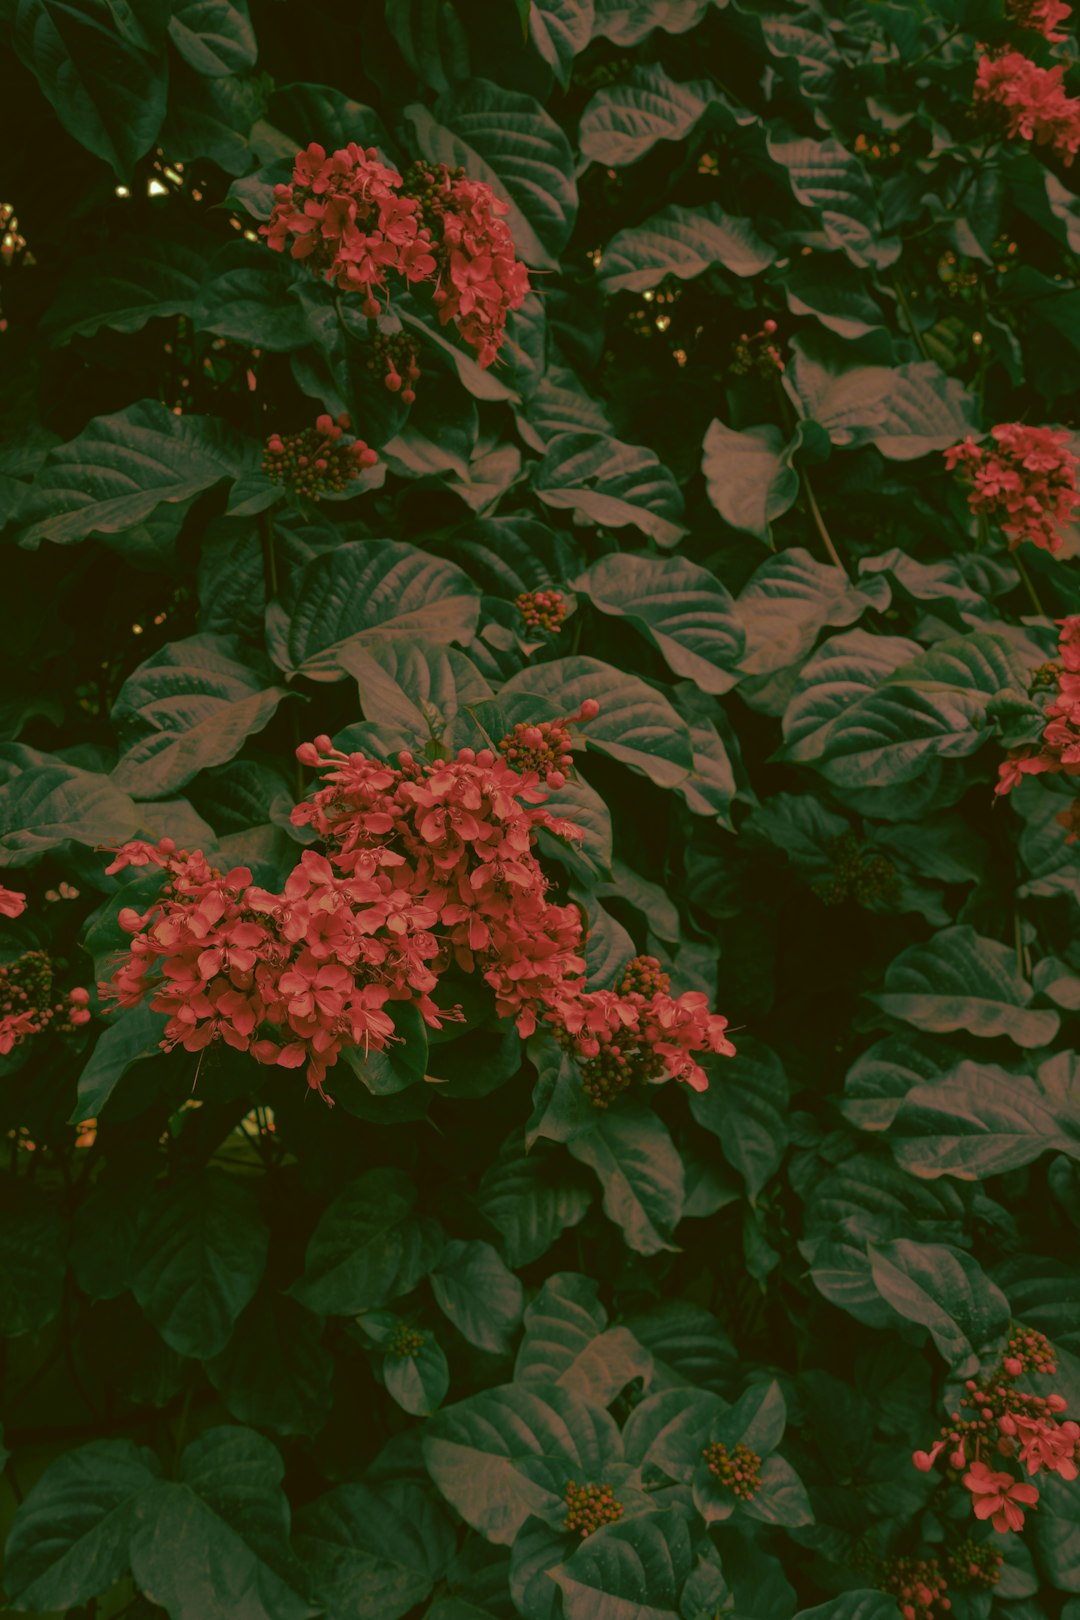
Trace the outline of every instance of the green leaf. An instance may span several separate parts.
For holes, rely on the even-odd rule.
[[[999,1067],[966,1061],[940,1079],[913,1086],[901,1102],[888,1136],[897,1163],[913,1175],[931,1178],[946,1175],[973,1181],[1005,1173],[1033,1162],[1045,1152],[1063,1152],[1074,1158],[1080,1157],[1080,1115],[1071,1106],[1055,1107],[1030,1077],[1008,1073]]]
[[[885,324],[880,307],[865,284],[864,278],[851,263],[835,255],[815,254],[808,258],[797,260],[786,267],[777,279],[792,314],[799,316],[813,315],[824,327],[845,339],[854,340],[883,328]]]
[[[566,1620],[676,1620],[678,1595],[693,1565],[690,1537],[685,1518],[673,1508],[665,1512],[638,1516],[604,1527],[590,1535],[566,1562],[551,1572],[561,1589]]]
[[[733,1346],[720,1330],[714,1317],[707,1311],[686,1301],[668,1300],[627,1317],[627,1326],[653,1356],[653,1388],[658,1391],[693,1385],[707,1391],[725,1390],[738,1370],[738,1358]]]
[[[764,1523],[794,1528],[814,1523],[814,1515],[807,1491],[792,1466],[782,1456],[774,1455],[766,1459],[761,1470],[759,1491],[743,1507],[746,1516]]]
[[[123,754],[113,776],[118,785],[143,798],[161,797],[184,786],[202,770],[229,762],[250,735],[265,728],[289,689],[273,683],[273,672],[267,662],[245,648],[238,638],[204,633],[168,644],[138,667],[121,688],[112,712]]]
[[[722,4],[724,0],[596,0],[594,30],[594,37],[605,37],[620,47],[634,46],[658,28],[670,34],[682,34],[695,27],[714,3]]]
[[[769,158],[785,169],[795,200],[816,214],[829,241],[846,254],[855,266],[883,269],[896,261],[900,252],[900,240],[883,232],[873,186],[863,164],[831,136],[820,142],[806,137],[782,140],[768,134],[765,142]]]
[[[637,1252],[648,1256],[677,1247],[670,1236],[682,1215],[684,1194],[682,1161],[661,1119],[645,1107],[605,1111],[590,1131],[572,1137],[567,1144],[572,1155],[595,1171],[603,1190],[603,1211],[621,1228],[628,1245]]]
[[[732,526],[768,543],[771,523],[788,511],[798,497],[800,481],[791,459],[797,441],[786,442],[783,433],[773,425],[751,428],[737,433],[715,418],[707,430],[703,444],[702,471],[706,480],[709,499],[723,520]]]
[[[895,1620],[895,1598],[890,1594],[875,1590],[858,1589],[846,1592],[835,1598],[812,1608],[799,1610],[795,1620]]]
[[[508,1352],[511,1340],[521,1320],[524,1301],[522,1285],[507,1267],[492,1246],[484,1242],[452,1240],[446,1246],[436,1267],[430,1274],[429,1281],[436,1300],[445,1315],[470,1343],[483,1350],[497,1354]]]
[[[623,1437],[627,1462],[638,1466],[646,1483],[660,1477],[689,1485],[701,1460],[701,1453],[712,1425],[728,1406],[715,1392],[679,1386],[649,1396],[635,1406],[625,1427]]]
[[[69,1259],[80,1288],[93,1300],[112,1299],[124,1294],[130,1287],[132,1256],[141,1214],[156,1179],[156,1165],[148,1158],[132,1166],[126,1165],[112,1173],[107,1172],[75,1209]]]
[[[738,678],[732,671],[744,652],[745,639],[730,595],[713,574],[684,558],[663,559],[612,553],[595,562],[573,585],[603,613],[624,617],[658,649],[671,669],[707,693],[720,694],[728,690]]]
[[[315,1598],[337,1620],[397,1620],[430,1596],[434,1583],[442,1576],[454,1546],[453,1532],[444,1515],[436,1510],[427,1492],[411,1481],[395,1481],[376,1490],[361,1484],[345,1484],[308,1504],[296,1515],[296,1548],[310,1575]]]
[[[169,35],[182,56],[198,73],[214,78],[242,72],[254,66],[257,56],[256,40],[244,0],[185,0],[174,10],[169,22]]]
[[[400,1170],[382,1169],[368,1172],[346,1186],[323,1213],[308,1246],[304,1274],[288,1291],[303,1305],[319,1314],[350,1315],[382,1306],[408,1292],[437,1264],[445,1242],[437,1221],[414,1214],[416,1190]]]
[[[992,1346],[1008,1326],[1010,1314],[1009,1302],[967,1252],[942,1245],[921,1243],[902,1239],[870,1248],[871,1274],[878,1293],[899,1316],[928,1328],[938,1350],[949,1363],[955,1378],[969,1378],[977,1369],[981,1354]]]
[[[352,672],[352,653],[364,653],[369,643],[385,635],[407,635],[441,641],[471,642],[479,618],[479,592],[459,569],[408,544],[382,540],[348,542],[312,559],[303,572],[281,656],[282,667],[317,680],[337,680]]]
[[[1060,1016],[1055,1010],[1030,1008],[1034,993],[1030,984],[1016,975],[1014,953],[1000,943],[978,935],[970,925],[962,924],[940,931],[925,945],[912,945],[891,962],[886,972],[883,991],[867,995],[885,1013],[926,1032],[943,1033],[962,1030],[984,1038],[1005,1036],[1024,1049],[1049,1044],[1060,1026]]]
[[[98,1117],[127,1070],[139,1060],[160,1054],[165,1021],[164,1015],[151,1011],[145,1000],[134,1007],[118,1010],[99,1037],[79,1078],[77,1100],[69,1123],[76,1124],[81,1120]]]
[[[683,140],[701,120],[716,92],[713,85],[704,81],[677,84],[658,66],[637,66],[623,82],[596,92],[582,113],[578,131],[578,144],[585,159],[614,168],[635,163],[661,140]]]
[[[588,1190],[567,1178],[561,1156],[537,1146],[527,1153],[520,1129],[505,1139],[496,1158],[486,1168],[477,1189],[476,1202],[481,1213],[499,1232],[504,1260],[515,1270],[544,1254],[566,1228],[576,1226],[583,1218],[591,1202]]]
[[[534,46],[550,66],[564,89],[569,85],[573,60],[586,49],[592,36],[594,17],[593,0],[533,0],[527,8],[528,33]]]
[[[50,1200],[36,1188],[5,1176],[0,1182],[0,1337],[15,1338],[30,1333],[38,1333],[60,1313],[66,1267],[67,1236],[63,1219]]]
[[[535,269],[557,269],[559,254],[570,235],[578,207],[571,149],[562,129],[532,97],[478,78],[449,92],[430,110],[417,102],[404,109],[404,117],[412,126],[420,155],[430,162],[464,167],[471,179],[485,181],[509,207],[507,219],[518,256]]]
[[[102,326],[124,333],[141,331],[151,319],[192,314],[206,270],[205,254],[187,243],[147,236],[133,235],[116,239],[113,252],[100,258],[87,258],[77,282],[61,289],[41,325],[58,347],[78,336],[92,337]]]
[[[322,1323],[290,1299],[270,1290],[258,1293],[238,1319],[229,1344],[221,1354],[206,1364],[207,1375],[233,1419],[281,1434],[313,1437],[321,1432],[330,1413],[334,1360],[321,1343]]]
[[[212,1169],[159,1186],[146,1204],[132,1258],[132,1289],[140,1306],[168,1345],[182,1355],[209,1358],[221,1353],[229,1341],[237,1318],[254,1295],[266,1265],[269,1236],[252,1189]]]
[[[793,359],[783,375],[784,388],[803,413],[824,427],[834,445],[849,448],[871,443],[889,460],[906,461],[948,448],[973,430],[969,399],[961,383],[929,361],[896,366],[847,366],[843,359],[817,359],[809,343],[797,339],[792,342]]]
[[[175,1620],[235,1620],[239,1604],[248,1620],[306,1620],[318,1611],[300,1595],[304,1575],[289,1551],[290,1513],[281,1485],[285,1465],[275,1446],[249,1428],[219,1427],[204,1432],[183,1451],[178,1482],[162,1484],[140,1503],[131,1544],[131,1566],[136,1585]]]
[[[454,648],[428,643],[409,635],[374,640],[367,646],[349,650],[349,671],[358,681],[361,707],[369,720],[403,729],[421,746],[432,736],[444,738],[461,711],[467,725],[469,707],[492,700],[492,689],[468,657]]]
[[[888,584],[881,578],[871,580],[863,587],[854,586],[838,567],[818,562],[805,549],[794,547],[766,560],[755,572],[737,600],[737,609],[745,627],[747,650],[742,661],[742,670],[751,675],[768,674],[792,665],[809,650],[824,625],[844,625],[855,621],[868,607],[883,608],[889,604]]]
[[[755,1203],[767,1181],[775,1174],[783,1158],[788,1139],[787,1121],[788,1083],[781,1061],[771,1049],[753,1037],[740,1037],[735,1057],[726,1059],[711,1079],[707,1091],[690,1094],[690,1106],[696,1121],[717,1138],[729,1163],[743,1176],[751,1202]]]
[[[390,1352],[383,1360],[382,1374],[388,1393],[404,1411],[417,1416],[429,1416],[443,1403],[449,1387],[449,1370],[445,1355],[434,1335],[424,1334],[422,1347],[414,1354],[396,1356]]]
[[[638,293],[655,287],[668,275],[684,280],[696,278],[717,263],[734,275],[745,279],[762,273],[775,259],[777,251],[760,236],[751,220],[728,215],[715,203],[699,209],[670,206],[638,226],[618,232],[603,251],[598,276],[605,293],[613,293],[624,290]]]
[[[165,113],[169,63],[164,50],[140,50],[121,29],[114,27],[116,11],[103,0],[18,0],[12,44],[21,60],[30,69],[64,129],[92,154],[110,164],[119,179],[129,179],[135,163],[147,153],[157,137]]]
[[[496,1545],[510,1545],[529,1514],[551,1503],[552,1491],[530,1480],[526,1466],[536,1458],[564,1465],[577,1480],[597,1479],[607,1459],[618,1459],[622,1447],[613,1420],[601,1409],[588,1406],[571,1392],[555,1386],[514,1384],[486,1390],[431,1417],[425,1424],[422,1435],[424,1458],[431,1477],[445,1498],[467,1523]]]
[[[162,1471],[154,1453],[125,1439],[100,1440],[66,1453],[51,1463],[17,1510],[5,1548],[5,1589],[15,1609],[68,1612],[109,1588],[129,1570],[128,1546],[142,1500],[156,1488]]]
[[[688,729],[665,697],[637,677],[622,672],[595,659],[575,655],[522,671],[503,686],[498,698],[511,720],[529,718],[527,697],[542,698],[557,706],[556,713],[575,713],[586,699],[592,698],[600,704],[600,713],[582,729],[588,745],[644,774],[663,788],[677,785],[693,765]],[[520,715],[514,711],[516,704],[522,708]]]
[[[525,1333],[516,1360],[514,1377],[517,1384],[541,1381],[569,1389],[591,1404],[608,1407],[629,1383],[639,1378],[648,1383],[653,1359],[625,1326],[608,1326],[607,1313],[597,1301],[598,1282],[576,1273],[560,1273],[549,1278],[525,1312]]]
[[[90,847],[132,837],[140,826],[140,814],[130,798],[106,775],[84,770],[45,755],[37,755],[24,767],[14,766],[8,770],[0,798],[0,850],[7,865],[21,867],[70,840]],[[0,749],[3,765],[8,765],[18,744]]]
[[[199,331],[272,352],[289,352],[311,342],[311,329],[301,304],[291,294],[296,284],[290,277],[290,263],[266,251],[265,247],[243,242],[232,242],[216,257],[192,315]],[[351,490],[358,491],[365,485],[354,482]]]
[[[784,746],[782,758],[804,762],[819,760],[825,752],[832,727],[866,695],[873,692],[899,668],[920,657],[922,650],[917,642],[902,637],[877,635],[859,629],[826,639],[804,665],[783,717]]]
[[[570,510],[578,523],[609,528],[637,527],[665,549],[675,545],[684,534],[682,494],[672,474],[649,448],[629,445],[597,432],[557,433],[547,444],[545,457],[534,470],[534,488],[541,501],[556,510]]]
[[[76,438],[51,450],[18,511],[21,545],[34,548],[43,540],[69,545],[95,534],[112,535],[148,519],[159,504],[184,502],[227,478],[236,478],[251,462],[250,450],[220,418],[177,415],[159,403],[145,399],[114,415],[95,418]]]

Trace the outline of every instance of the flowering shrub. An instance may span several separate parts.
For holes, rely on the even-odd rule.
[[[6,10],[0,333],[6,382],[0,472],[7,614],[0,652],[0,1577],[6,1611],[84,1620],[1010,1620],[1070,1620],[1080,1589],[1080,1171],[1076,1018],[1080,1005],[1080,315],[1076,13],[1061,0],[812,0],[455,0],[354,9],[19,0]]]

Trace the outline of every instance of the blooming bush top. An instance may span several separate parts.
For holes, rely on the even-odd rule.
[[[1051,147],[1070,166],[1080,146],[1080,98],[1069,96],[1064,87],[1065,64],[1044,69],[1018,51],[1007,51],[998,55],[985,54],[979,58],[974,95],[976,106],[992,109],[1001,116],[1006,134]]]
[[[1052,552],[1064,544],[1060,525],[1069,523],[1080,500],[1076,479],[1077,458],[1067,447],[1068,433],[1017,423],[1003,423],[991,428],[992,447],[979,446],[971,437],[945,451],[948,469],[961,468],[972,484],[969,501],[972,511],[997,517],[1012,549],[1026,541]]]

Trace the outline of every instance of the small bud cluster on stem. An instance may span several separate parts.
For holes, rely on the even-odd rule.
[[[722,1486],[730,1490],[741,1501],[751,1501],[760,1489],[761,1456],[741,1442],[730,1448],[719,1442],[715,1442],[703,1449],[702,1456],[710,1472]]]
[[[538,630],[548,633],[557,633],[568,615],[569,605],[562,592],[553,589],[519,593],[516,599],[516,605],[526,628],[530,630]]]
[[[325,493],[339,494],[347,490],[349,483],[378,461],[377,453],[358,437],[345,442],[344,436],[351,428],[350,418],[344,412],[335,420],[325,413],[317,418],[314,427],[284,438],[276,432],[268,438],[262,464],[263,470],[273,482],[287,484],[316,501]]]
[[[623,1516],[623,1508],[616,1498],[610,1485],[592,1483],[580,1486],[571,1480],[565,1487],[564,1498],[567,1505],[567,1512],[564,1521],[564,1530],[579,1534],[584,1539],[603,1526],[617,1521]]]
[[[0,1056],[9,1054],[26,1040],[49,1029],[64,1033],[72,1033],[90,1020],[89,993],[84,987],[73,987],[54,1000],[57,963],[44,950],[28,950],[0,964]],[[0,916],[14,920],[26,910],[25,894],[0,886]]]

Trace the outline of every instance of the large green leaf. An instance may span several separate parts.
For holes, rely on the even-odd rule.
[[[38,1333],[55,1319],[61,1308],[66,1266],[66,1227],[59,1211],[39,1189],[6,1176],[0,1182],[0,1336],[13,1339],[28,1333]]]
[[[117,1011],[97,1040],[86,1064],[79,1077],[77,1097],[71,1123],[98,1116],[128,1069],[135,1063],[160,1052],[165,1022],[164,1015],[152,1011],[145,1001],[133,1007]]]
[[[363,654],[367,643],[386,635],[408,635],[444,641],[471,642],[477,623],[480,603],[477,589],[456,566],[405,543],[385,540],[367,540],[345,543],[312,559],[303,573],[280,654],[282,666],[317,680],[336,680],[352,672],[351,659],[354,650]]]
[[[948,448],[972,430],[969,399],[961,383],[930,361],[890,367],[877,365],[848,367],[845,358],[818,358],[816,349],[805,342],[793,342],[794,358],[784,373],[784,387],[803,412],[827,430],[834,445],[850,448],[872,443],[889,460],[906,461]]]
[[[266,726],[289,689],[273,683],[273,670],[263,658],[254,658],[236,637],[201,634],[167,645],[143,663],[126,681],[112,710],[123,755],[114,773],[115,783],[144,799],[161,797],[183,787],[201,770],[229,762],[249,736]]]
[[[94,155],[110,164],[119,178],[129,179],[134,165],[153,146],[165,114],[169,58],[158,42],[132,40],[132,31],[124,27],[107,0],[18,0],[13,38],[16,52],[33,74],[65,130]],[[124,11],[134,20],[134,13],[125,6]],[[135,35],[143,33],[135,22]]]
[[[531,96],[503,88],[484,79],[476,79],[449,92],[430,109],[416,102],[404,110],[421,155],[430,162],[464,167],[470,178],[487,182],[510,207],[507,219],[519,257],[535,269],[557,269],[557,257],[571,233],[577,209],[577,196],[570,145],[560,127]]]
[[[684,1176],[682,1161],[661,1119],[647,1108],[628,1108],[603,1112],[592,1130],[573,1136],[567,1144],[574,1157],[594,1170],[602,1186],[604,1212],[620,1227],[629,1246],[641,1254],[650,1255],[675,1247],[671,1235],[683,1212]]]
[[[677,1620],[679,1594],[692,1566],[690,1535],[685,1518],[675,1509],[650,1515],[638,1515],[595,1532],[566,1561],[551,1572],[562,1592],[566,1620]]]
[[[605,292],[631,291],[638,293],[655,287],[668,275],[684,280],[694,279],[717,263],[737,277],[746,278],[761,274],[776,258],[776,250],[761,237],[750,219],[727,215],[716,203],[696,210],[672,205],[638,226],[619,231],[604,249],[598,275]]]
[[[170,37],[182,56],[200,74],[214,78],[240,73],[254,66],[257,56],[257,47],[245,0],[183,0],[174,10],[169,22]]]
[[[1030,1007],[1034,992],[1031,985],[1017,974],[1014,953],[1006,946],[977,934],[969,924],[941,930],[926,944],[908,947],[888,965],[882,991],[870,993],[868,998],[890,1016],[924,1031],[944,1033],[960,1030],[985,1038],[1004,1036],[1023,1048],[1038,1047],[1051,1042],[1061,1023],[1057,1011]]]
[[[757,569],[737,600],[737,609],[746,631],[746,650],[741,667],[747,674],[767,674],[793,664],[808,651],[824,625],[847,625],[860,617],[869,607],[884,608],[889,602],[888,584],[881,578],[872,579],[863,586],[854,586],[839,568],[816,560],[802,548],[790,548],[775,557],[770,557]]]
[[[534,471],[534,486],[540,499],[552,509],[571,511],[579,523],[610,528],[637,527],[664,548],[673,546],[684,535],[682,494],[672,474],[649,449],[620,442],[600,432],[557,433],[547,444],[546,455]]]
[[[591,698],[599,703],[601,712],[582,729],[589,745],[647,775],[660,786],[676,786],[693,765],[688,729],[665,697],[636,676],[626,674],[593,658],[574,656],[524,670],[507,682],[498,696],[510,719],[527,718],[527,696],[548,700],[562,714],[577,712],[584,700]],[[516,704],[523,713],[514,713]]]
[[[252,450],[220,418],[177,415],[156,401],[144,400],[112,415],[95,418],[76,438],[51,450],[18,511],[22,545],[37,546],[42,539],[67,545],[95,534],[112,535],[147,519],[159,504],[184,502],[227,478],[236,478],[252,464]]]
[[[935,1344],[957,1378],[967,1378],[976,1370],[982,1353],[991,1347],[1008,1326],[1010,1315],[1009,1302],[968,1253],[944,1245],[920,1243],[902,1239],[871,1248],[870,1254],[873,1282],[881,1296],[899,1316],[928,1328]]]
[[[813,210],[830,242],[846,254],[856,266],[884,268],[896,261],[900,252],[899,240],[883,231],[871,180],[863,164],[831,136],[821,142],[805,137],[783,140],[770,134],[767,138],[768,156],[785,170],[794,196],[804,207]]]
[[[753,1037],[741,1037],[734,1057],[725,1061],[705,1092],[691,1094],[691,1109],[698,1122],[718,1138],[726,1158],[742,1174],[752,1203],[779,1167],[788,1142],[787,1120],[788,1083],[781,1061],[771,1049]]]
[[[437,1264],[445,1242],[439,1223],[415,1214],[416,1188],[401,1171],[382,1169],[368,1172],[346,1186],[323,1213],[308,1246],[304,1274],[289,1290],[300,1303],[320,1314],[350,1315],[379,1307],[408,1292]]]
[[[529,37],[540,54],[551,67],[564,90],[570,82],[573,61],[588,45],[592,36],[594,17],[593,0],[533,0],[527,8]]]
[[[1071,1104],[1054,1104],[1029,1077],[1011,1074],[997,1067],[964,1061],[943,1078],[915,1086],[905,1095],[888,1134],[896,1162],[915,1175],[929,1177],[946,1175],[973,1181],[1019,1168],[1050,1152],[1063,1152],[1074,1158],[1080,1157],[1080,1113]]]
[[[531,1512],[544,1510],[553,1494],[549,1487],[530,1478],[529,1465],[538,1459],[565,1467],[568,1479],[595,1480],[606,1462],[621,1455],[620,1437],[613,1421],[603,1409],[585,1404],[576,1394],[555,1385],[507,1385],[485,1391],[436,1414],[423,1426],[423,1453],[430,1476],[445,1498],[467,1523],[496,1545],[509,1545]]]
[[[31,756],[23,768],[9,769],[0,794],[0,850],[6,865],[21,866],[70,840],[90,847],[131,837],[140,826],[140,814],[130,797],[109,776],[85,770],[48,756]]]
[[[338,1620],[398,1620],[429,1596],[435,1582],[442,1576],[454,1546],[452,1527],[421,1487],[411,1482],[395,1482],[376,1490],[361,1484],[345,1484],[310,1503],[297,1515],[295,1531],[297,1550],[311,1577],[314,1594],[324,1608]]]
[[[624,82],[598,91],[586,106],[579,125],[578,141],[582,154],[591,161],[617,168],[635,162],[662,140],[685,139],[704,116],[716,89],[708,82],[676,83],[658,66],[636,67]]]
[[[622,48],[637,45],[655,29],[678,35],[685,33],[694,27],[711,7],[724,0],[596,0],[593,37],[605,37]]]
[[[446,1246],[429,1279],[436,1300],[445,1315],[469,1342],[479,1348],[496,1354],[508,1351],[511,1339],[520,1323],[524,1301],[522,1285],[491,1245],[483,1242],[452,1240]]]
[[[208,1358],[219,1354],[229,1341],[235,1321],[254,1295],[265,1268],[269,1236],[251,1189],[217,1171],[209,1169],[199,1176],[186,1176],[157,1188],[145,1207],[133,1253],[131,1285],[137,1301],[168,1345],[182,1355]]]
[[[919,644],[904,637],[877,635],[858,629],[825,640],[803,667],[783,717],[784,757],[794,761],[812,761],[821,757],[827,747],[829,734],[834,724],[863,697],[876,689],[897,670],[921,655]]]
[[[653,1359],[625,1326],[608,1326],[607,1313],[597,1300],[599,1283],[577,1273],[561,1273],[549,1278],[525,1312],[525,1331],[513,1372],[517,1383],[543,1382],[569,1389],[594,1405],[608,1406],[634,1378],[648,1381]]]
[[[732,671],[744,652],[745,638],[731,597],[723,585],[705,569],[684,558],[662,559],[611,553],[598,561],[573,584],[602,612],[623,617],[656,646],[673,672],[694,682],[702,691],[718,695],[728,690],[738,678]]]
[[[284,1295],[268,1290],[259,1292],[238,1319],[229,1346],[206,1366],[207,1375],[230,1413],[238,1422],[251,1424],[278,1434],[316,1436],[324,1426],[330,1411],[334,1365],[333,1358],[321,1342],[322,1322]]]
[[[88,259],[78,280],[62,289],[42,325],[58,347],[78,336],[91,336],[104,326],[126,334],[142,330],[150,319],[192,314],[206,269],[205,255],[190,243],[135,234],[117,239],[109,255]]]
[[[129,1567],[129,1542],[142,1502],[155,1490],[162,1472],[155,1453],[126,1439],[98,1440],[59,1457],[49,1466],[19,1507],[6,1544],[4,1585],[13,1607],[19,1610],[68,1612],[104,1591],[125,1574]]]
[[[527,1153],[522,1132],[512,1132],[483,1173],[476,1195],[477,1205],[484,1216],[498,1231],[505,1260],[516,1269],[545,1253],[565,1229],[581,1222],[592,1200],[587,1189],[568,1178],[562,1157],[544,1150],[538,1143]]]
[[[798,441],[787,442],[781,430],[771,425],[736,431],[715,418],[707,430],[703,443],[702,470],[706,480],[709,499],[722,518],[733,527],[768,542],[771,522],[789,510],[799,494],[799,476],[790,459]]]

